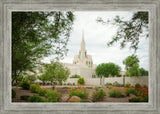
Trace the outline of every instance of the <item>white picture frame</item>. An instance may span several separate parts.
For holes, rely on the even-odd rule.
[[[95,114],[99,113],[116,114],[153,114],[160,114],[160,75],[159,77],[160,71],[160,31],[160,0],[99,0],[101,1],[95,0],[47,0],[7,0],[3,1],[1,0],[0,3],[0,114],[2,113],[9,114],[7,113],[18,114],[32,113],[35,114],[41,114],[45,113],[49,114],[53,113],[58,114],[64,113],[63,114],[71,113],[76,114],[76,113]],[[149,82],[149,103],[107,103],[109,102],[103,103],[15,103],[11,102],[11,65],[12,67],[11,54],[11,12],[14,11],[56,11],[104,11],[149,11]]]

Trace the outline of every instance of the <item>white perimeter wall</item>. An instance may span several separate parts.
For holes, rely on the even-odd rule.
[[[131,84],[131,85],[135,85],[135,83],[138,83],[142,85],[147,85],[148,87],[148,76],[141,76],[137,78],[135,77],[125,77],[125,83],[127,83],[127,82]],[[104,84],[108,83],[112,83],[116,81],[121,84],[123,84],[123,77],[111,77],[109,78],[104,78]],[[85,84],[90,85],[98,85],[96,86],[100,85],[100,78],[85,78]],[[77,82],[78,78],[71,78],[67,79],[64,83],[73,83],[77,84]]]

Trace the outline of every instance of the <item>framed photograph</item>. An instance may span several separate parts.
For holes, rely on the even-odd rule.
[[[0,13],[1,17],[0,26],[1,27],[0,44],[0,85],[1,96],[0,99],[0,109],[1,113],[20,113],[78,113],[109,113],[126,114],[137,113],[156,114],[160,113],[160,103],[159,99],[160,93],[160,80],[159,76],[160,70],[160,50],[159,45],[160,41],[159,36],[159,22],[160,0],[125,1],[117,0],[116,1],[108,0],[96,1],[98,0],[84,1],[79,0],[77,1],[52,1],[48,0],[42,1],[28,1],[7,0],[5,1],[0,1],[0,5],[1,9]]]

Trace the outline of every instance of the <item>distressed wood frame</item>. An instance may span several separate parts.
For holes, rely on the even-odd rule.
[[[48,113],[46,114],[55,113],[65,113],[63,114],[72,113],[74,114],[79,113],[83,113],[87,114],[90,113],[94,114],[98,113],[117,114],[115,113],[122,114],[160,114],[160,75],[159,77],[160,71],[160,0],[99,0],[101,1],[95,0],[67,0],[69,1],[61,0],[0,0],[0,114],[2,113],[9,114],[7,113],[18,114],[35,114]],[[14,11],[52,11],[50,10],[56,11],[54,10],[68,11],[66,10],[77,11],[120,11],[118,10],[125,11],[148,11],[149,13],[149,72],[149,102],[147,103],[88,103],[12,103],[11,100],[11,12]]]

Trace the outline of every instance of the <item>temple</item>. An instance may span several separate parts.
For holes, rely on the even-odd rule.
[[[70,78],[71,76],[76,74],[82,76],[80,77],[88,78],[92,78],[96,77],[95,72],[96,65],[94,64],[93,63],[92,56],[87,54],[87,53],[84,37],[84,29],[82,32],[82,39],[80,48],[79,53],[78,55],[75,55],[73,60],[73,64],[67,63],[63,63],[70,71]]]
[[[87,54],[87,51],[85,46],[84,35],[84,29],[82,32],[82,36],[81,47],[79,53],[79,55],[75,55],[73,62],[73,64],[77,64],[89,67],[90,68],[94,67],[93,66],[93,63],[92,56]]]

